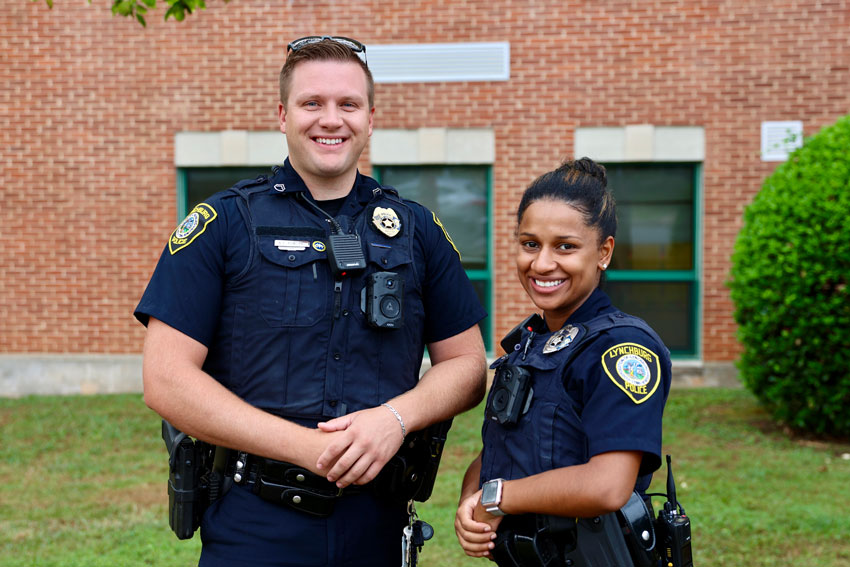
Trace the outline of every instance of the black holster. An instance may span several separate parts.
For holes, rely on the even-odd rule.
[[[190,539],[199,526],[204,513],[211,503],[217,499],[221,493],[223,476],[212,467],[218,449],[214,446],[192,438],[178,430],[166,420],[162,420],[162,436],[169,454],[169,475],[168,484],[169,506],[169,526],[179,539]]]
[[[431,496],[448,432],[452,423],[452,418],[408,435],[399,450],[384,467],[372,484],[376,492],[388,496],[395,501],[405,503],[411,500],[424,502]]]
[[[576,537],[576,520],[557,516],[535,514],[533,515],[509,516],[504,519],[497,533],[495,548],[490,552],[499,567],[560,567],[564,565],[566,549],[575,547]]]
[[[505,519],[507,526],[500,526],[492,554],[499,567],[630,567],[634,566],[616,515],[612,513],[592,518],[575,519],[545,515],[524,515],[515,520],[510,516]]]

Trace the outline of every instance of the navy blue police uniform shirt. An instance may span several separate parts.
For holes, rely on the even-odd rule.
[[[449,338],[475,325],[486,315],[462,267],[457,250],[434,213],[416,203],[404,200],[358,172],[354,187],[335,216],[344,232],[359,233],[367,264],[365,271],[333,280],[327,256],[329,221],[306,202],[310,193],[287,159],[283,167],[274,168],[271,178],[237,184],[240,189],[220,192],[197,206],[173,232],[134,314],[144,325],[153,316],[209,348],[203,369],[250,404],[305,424],[375,406],[416,386],[425,344]],[[404,279],[403,329],[377,329],[370,326],[361,308],[361,292],[370,273],[392,271]]]
[[[641,451],[643,456],[636,488],[642,492],[648,487],[651,475],[661,464],[662,438],[662,416],[671,381],[671,363],[667,349],[652,330],[631,326],[616,326],[570,344],[569,332],[550,332],[534,335],[526,352],[525,345],[530,333],[525,329],[518,349],[495,362],[494,367],[508,363],[524,367],[532,373],[532,398],[528,409],[515,426],[503,426],[492,420],[486,420],[482,429],[483,447],[480,483],[494,478],[517,479],[558,468],[586,463],[595,455],[612,451]],[[612,317],[629,320],[628,316],[615,309],[605,293],[597,288],[566,322],[562,329]]]

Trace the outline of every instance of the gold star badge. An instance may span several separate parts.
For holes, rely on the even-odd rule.
[[[376,207],[373,211],[372,218],[373,225],[383,234],[388,237],[392,238],[398,235],[401,229],[401,222],[395,211],[391,208]]]

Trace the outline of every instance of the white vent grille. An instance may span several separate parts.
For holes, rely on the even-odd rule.
[[[487,81],[507,81],[510,77],[510,48],[507,42],[482,42],[476,43],[418,44],[368,45],[366,54],[375,82],[380,83],[434,82]]]
[[[777,122],[762,122],[761,129],[761,145],[762,161],[785,161],[792,151],[802,146],[803,142],[803,126],[801,121],[779,121]]]

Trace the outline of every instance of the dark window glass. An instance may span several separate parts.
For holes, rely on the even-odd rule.
[[[696,265],[696,223],[697,165],[684,163],[616,164],[606,164],[609,185],[617,202],[618,226],[615,248],[605,287],[617,307],[647,321],[658,333],[673,354],[694,355],[697,351],[697,309],[698,285]]]
[[[488,168],[484,166],[436,166],[386,166],[381,168],[381,183],[397,188],[401,196],[420,203],[435,212],[461,253],[463,266],[467,269],[487,269],[487,198]]]
[[[695,352],[695,339],[693,330],[695,309],[693,293],[693,284],[689,282],[661,282],[607,281],[602,288],[610,297],[615,306],[625,312],[643,319],[656,331],[671,352],[682,354]]]
[[[694,167],[690,165],[650,165],[614,164],[606,166],[610,187],[617,201],[618,223],[615,254],[610,269],[621,270],[692,270],[694,265]]]
[[[213,194],[226,189],[243,179],[255,178],[260,175],[270,173],[270,168],[263,166],[255,167],[228,167],[206,168],[187,168],[183,170],[185,174],[186,205],[187,209],[184,214],[188,213],[193,207]]]

